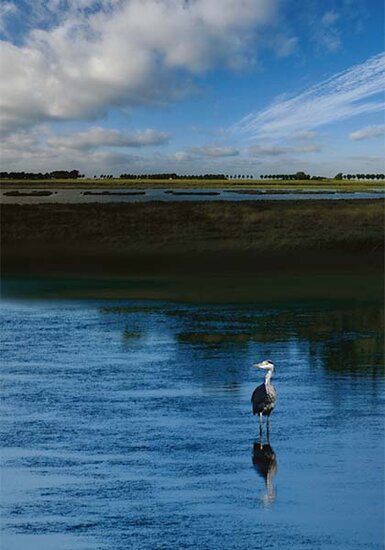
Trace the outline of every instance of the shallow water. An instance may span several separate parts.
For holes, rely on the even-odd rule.
[[[273,193],[268,191],[255,193],[255,190],[239,189],[235,190],[225,189],[207,189],[175,190],[175,194],[163,189],[146,189],[144,194],[135,194],[135,190],[124,188],[116,188],[108,194],[102,194],[102,190],[93,190],[91,195],[89,189],[65,189],[54,191],[49,196],[8,196],[9,190],[0,190],[0,204],[25,204],[54,203],[67,204],[100,203],[142,202],[159,201],[165,202],[206,201],[243,201],[280,200],[325,200],[370,199],[383,199],[385,195],[384,191],[341,192],[322,190],[304,190],[300,192],[284,191],[280,193],[276,191]],[[20,194],[26,191],[19,189]]]
[[[164,549],[189,548],[214,549],[286,548],[297,549],[380,549],[383,544],[384,431],[383,400],[385,385],[382,358],[382,312],[374,305],[358,303],[292,303],[286,306],[197,306],[160,302],[130,301],[2,301],[2,451],[3,550],[40,549]],[[257,424],[250,411],[250,396],[262,375],[250,366],[265,357],[273,360],[277,367],[273,381],[278,393],[278,404],[271,418],[270,446],[259,444]]]

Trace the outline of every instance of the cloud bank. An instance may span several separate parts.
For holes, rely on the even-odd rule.
[[[32,29],[22,43],[2,42],[1,71],[6,77],[1,80],[0,95],[3,120],[2,129],[6,133],[47,121],[96,119],[112,107],[158,104],[177,99],[191,89],[191,77],[201,74],[217,65],[233,68],[240,66],[255,53],[252,38],[258,29],[273,20],[278,0],[147,0],[111,0],[107,1],[75,0],[68,1],[66,12],[60,12],[58,1],[49,0],[45,3],[36,2],[35,25],[40,21],[42,27]],[[8,2],[7,15],[12,12],[14,4]]]
[[[162,145],[168,142],[170,138],[169,134],[165,132],[158,132],[152,129],[127,133],[122,132],[115,129],[108,129],[100,127],[93,127],[86,131],[64,136],[51,136],[46,139],[46,144],[51,147],[59,148],[89,150],[101,147],[131,147],[138,148],[147,146]]]
[[[321,151],[321,147],[313,143],[303,145],[299,146],[291,146],[275,144],[254,145],[249,148],[249,153],[253,156],[265,158],[272,157],[279,157],[285,155],[291,155],[297,153],[305,154],[308,153],[316,153]]]
[[[195,155],[202,157],[217,158],[229,157],[233,157],[239,155],[239,151],[233,147],[219,146],[202,146],[200,147],[195,147],[191,148],[191,152]]]
[[[7,170],[32,170],[39,171],[65,169],[69,166],[75,166],[83,172],[90,174],[103,172],[107,169],[112,172],[123,171],[147,158],[141,154],[132,154],[132,149],[143,151],[147,149],[151,150],[151,156],[155,158],[154,147],[161,147],[167,144],[171,137],[168,133],[150,129],[125,132],[115,129],[108,129],[100,127],[92,127],[84,131],[55,136],[47,126],[41,126],[33,129],[15,132],[7,136],[2,140],[1,155]]]

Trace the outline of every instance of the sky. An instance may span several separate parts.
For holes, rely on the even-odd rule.
[[[88,176],[104,174],[176,172],[184,175],[214,173],[253,175],[304,172],[314,175],[333,176],[337,173],[384,173],[384,91],[385,85],[384,0],[33,0],[3,0],[0,6],[0,56],[1,170],[42,172],[77,169]]]

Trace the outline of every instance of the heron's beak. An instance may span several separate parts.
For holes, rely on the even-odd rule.
[[[264,366],[261,364],[263,363],[257,363],[259,364],[254,364],[253,367],[256,368],[262,368],[263,370]]]

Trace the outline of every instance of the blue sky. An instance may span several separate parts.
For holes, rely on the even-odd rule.
[[[382,0],[187,0],[33,0],[4,0],[0,8],[1,58],[2,170],[46,171],[77,168],[88,175],[174,171],[181,174],[206,173],[246,174],[291,173],[301,170],[314,174],[332,176],[336,173],[384,172],[384,5]]]

